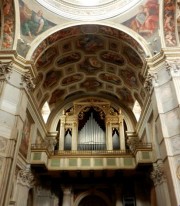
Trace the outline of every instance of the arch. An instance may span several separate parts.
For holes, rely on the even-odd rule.
[[[72,101],[72,98],[70,102],[67,102],[60,106],[62,107],[55,108],[57,109],[51,113],[48,120],[47,125],[47,129],[48,127],[49,132],[53,132],[56,131],[56,128],[59,121],[59,118],[62,114],[65,108],[65,110],[66,110],[72,107],[73,107],[73,103],[74,99]],[[119,105],[116,104],[115,101],[111,103],[111,106],[115,108],[118,112],[120,108],[124,116],[124,119],[127,125],[127,130],[130,131],[134,131],[135,127],[136,120],[132,112],[125,109]],[[101,97],[94,97],[102,101],[108,102],[109,101]],[[83,97],[83,98],[77,100],[79,101],[84,99],[87,97]]]
[[[69,23],[65,25],[61,25],[61,26],[58,25],[46,31],[35,39],[34,39],[30,45],[30,49],[31,48],[27,54],[26,57],[27,60],[31,60],[33,55],[35,51],[38,47],[40,45],[51,35],[64,29],[65,29],[76,26],[89,25],[94,25],[111,27],[112,28],[125,33],[126,34],[131,38],[140,46],[144,53],[145,57],[152,57],[152,54],[149,46],[145,39],[135,32],[127,27],[121,24],[113,23],[114,24],[107,22],[103,23],[99,22],[84,22],[80,23]]]
[[[89,190],[80,194],[79,195],[76,199],[74,203],[74,206],[79,206],[79,203],[86,197],[90,195],[94,195],[100,197],[105,202],[107,206],[111,206],[112,204],[108,198],[101,192],[96,190]]]

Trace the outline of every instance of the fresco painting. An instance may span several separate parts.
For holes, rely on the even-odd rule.
[[[115,64],[119,66],[120,66],[124,65],[125,61],[124,63],[124,58],[120,55],[117,53],[112,52],[108,51],[104,52],[103,51],[100,55],[100,56],[102,60],[110,63]]]
[[[120,70],[119,75],[122,76],[125,84],[134,89],[138,89],[138,84],[137,79],[135,73],[128,68],[129,69],[124,70]]]
[[[49,71],[46,75],[43,85],[43,86],[46,90],[47,88],[51,88],[57,84],[60,79],[61,75],[62,76],[60,71]]]
[[[119,45],[115,42],[109,42],[109,50],[111,50],[117,52],[119,51]]]
[[[124,104],[128,104],[126,103],[133,104],[134,102],[134,100],[131,94],[130,90],[129,90],[126,88],[118,88],[116,91],[118,95],[119,95],[122,100],[124,100]]]
[[[143,65],[142,61],[139,56],[134,50],[129,47],[124,47],[123,50],[124,55],[125,53],[127,60],[128,58],[128,62],[132,64],[133,66],[140,67],[140,69]]]
[[[67,42],[62,45],[62,49],[63,53],[68,52],[72,50],[72,46],[71,41],[69,41]]]
[[[111,35],[109,36],[114,37],[124,41],[128,44],[132,46],[135,49],[142,54],[144,53],[144,50],[143,49],[136,40],[133,39],[133,38],[122,31],[120,31],[116,29],[109,27],[103,26],[99,26],[99,32],[105,35]]]
[[[107,83],[106,88],[106,89],[112,92],[114,92],[114,87],[112,85],[108,85]]]
[[[14,4],[12,0],[4,0],[2,4],[3,6],[2,10],[4,17],[4,22],[0,22],[2,23],[1,27],[3,27],[3,31],[2,44],[2,49],[11,49],[13,45],[14,37],[14,24],[15,20],[14,13]]]
[[[82,33],[87,34],[93,34],[98,32],[98,26],[94,25],[82,25],[81,28]]]
[[[107,72],[111,73],[116,74],[117,69],[116,66],[114,66],[107,64]]]
[[[22,154],[24,158],[27,158],[28,151],[28,147],[30,139],[30,134],[31,130],[32,122],[28,116],[27,116],[25,121],[24,124],[22,135],[22,137],[20,147],[20,153]]]
[[[79,26],[75,26],[73,27],[64,29],[54,33],[47,37],[36,49],[32,58],[34,61],[38,57],[43,50],[43,47],[45,50],[47,46],[48,48],[50,45],[55,43],[55,42],[60,40],[64,38],[68,38],[71,36],[76,36],[82,34],[81,27]],[[128,44],[129,44],[142,54],[144,53],[144,51],[140,46],[138,42],[137,42],[131,37],[125,33],[116,29],[109,27],[105,26],[101,26],[93,25],[97,31],[98,32],[101,34],[105,35],[109,35],[117,38],[121,40],[123,40]]]
[[[115,75],[107,73],[101,73],[99,76],[100,79],[107,82],[111,83],[115,85],[121,85],[121,81],[120,78]]]
[[[71,67],[66,67],[65,70],[65,74],[68,75],[74,73],[75,71],[74,65]]]
[[[81,81],[83,79],[83,75],[81,74],[76,74],[69,76],[63,79],[61,84],[64,86],[66,86],[74,83],[77,82]]]
[[[52,94],[51,98],[49,102],[49,104],[54,104],[59,100],[60,100],[65,93],[65,90],[56,89]]]
[[[165,40],[166,46],[172,47],[170,46],[175,46],[177,45],[176,34],[175,21],[176,15],[175,17],[176,11],[175,0],[165,0],[164,5],[164,28]]]
[[[78,39],[76,45],[78,49],[81,49],[86,52],[93,53],[97,51],[99,50],[97,49],[101,49],[104,48],[104,41],[99,37],[94,35],[86,34],[88,35],[84,35]]]
[[[81,54],[77,52],[73,52],[73,53],[67,55],[63,57],[58,60],[57,60],[56,64],[59,68],[60,67],[67,64],[78,62],[81,58]]]
[[[159,5],[157,0],[147,0],[145,4],[140,6],[139,9],[138,13],[132,18],[129,20],[123,23],[123,24],[127,26],[133,30],[138,33],[145,38],[149,38],[151,36],[156,32],[157,32],[159,25]]]
[[[81,82],[81,87],[84,88],[89,91],[89,90],[92,91],[96,90],[102,86],[102,84],[94,78],[87,78],[82,84]]]
[[[40,57],[37,61],[36,66],[37,64],[37,69],[44,69],[42,68],[46,67],[51,64],[56,56],[57,54],[58,56],[58,51],[56,47],[51,47],[45,51]]]
[[[98,60],[96,56],[89,56],[87,57],[86,57],[84,61],[81,63],[79,65],[80,70],[81,70],[89,74],[92,74],[98,71],[102,70],[103,66],[103,64]]]
[[[54,24],[46,19],[43,15],[43,11],[39,9],[37,12],[31,10],[25,2],[21,0],[19,0],[20,10],[21,31],[21,32],[23,39],[29,42],[31,42],[34,38],[48,29],[55,25],[56,24]]]

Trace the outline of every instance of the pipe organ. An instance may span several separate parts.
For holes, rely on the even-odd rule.
[[[65,112],[63,112],[60,118],[60,122],[61,122],[59,130],[59,150],[125,150],[125,134],[123,122],[124,118],[121,112],[116,110],[107,102],[98,99],[94,100],[91,99],[84,102],[80,102],[73,104],[75,105]]]
[[[80,131],[78,137],[78,149],[81,150],[104,150],[106,149],[105,134],[105,133],[98,123],[96,121],[93,116],[93,113],[91,113],[90,117],[84,126]]]

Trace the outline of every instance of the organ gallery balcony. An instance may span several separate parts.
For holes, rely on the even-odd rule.
[[[78,148],[84,148],[81,150],[52,150],[48,145],[42,144],[32,144],[31,149],[31,164],[35,166],[44,166],[47,170],[51,171],[64,170],[87,170],[94,169],[92,170],[108,169],[106,170],[113,169],[134,169],[140,164],[149,164],[153,162],[153,156],[152,147],[151,143],[140,143],[134,147],[133,150],[128,149],[124,150],[106,150],[104,145],[98,146],[90,144],[88,149],[88,145],[79,145]]]

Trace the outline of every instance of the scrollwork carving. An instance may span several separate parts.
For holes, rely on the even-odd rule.
[[[148,74],[146,77],[144,84],[144,88],[148,91],[150,91],[152,87],[152,83],[153,75],[149,73]]]
[[[9,79],[10,78],[10,74],[12,71],[12,65],[13,65],[12,61],[8,62],[9,63],[4,63],[0,61],[0,80]]]
[[[154,164],[154,169],[151,173],[151,176],[150,174],[152,181],[153,179],[154,185],[162,184],[161,183],[166,180],[166,178],[164,170],[163,163],[159,162],[161,163],[158,163]]]
[[[24,73],[26,74],[22,75],[22,82],[25,83],[28,90],[33,91],[34,87],[35,89],[35,84],[33,79],[30,73]]]
[[[33,174],[32,173],[29,168],[28,168],[24,170],[20,170],[18,174],[18,178],[17,178],[19,183],[21,183],[21,184],[29,187],[33,187],[35,183],[35,179]]]
[[[138,137],[132,137],[128,139],[127,142],[128,145],[131,151],[134,152],[138,146],[140,142]]]
[[[166,60],[165,65],[166,69],[170,75],[171,71],[174,71],[172,72],[177,73],[180,69],[180,64],[179,66],[180,62],[180,61],[178,61],[174,60],[176,61]]]

